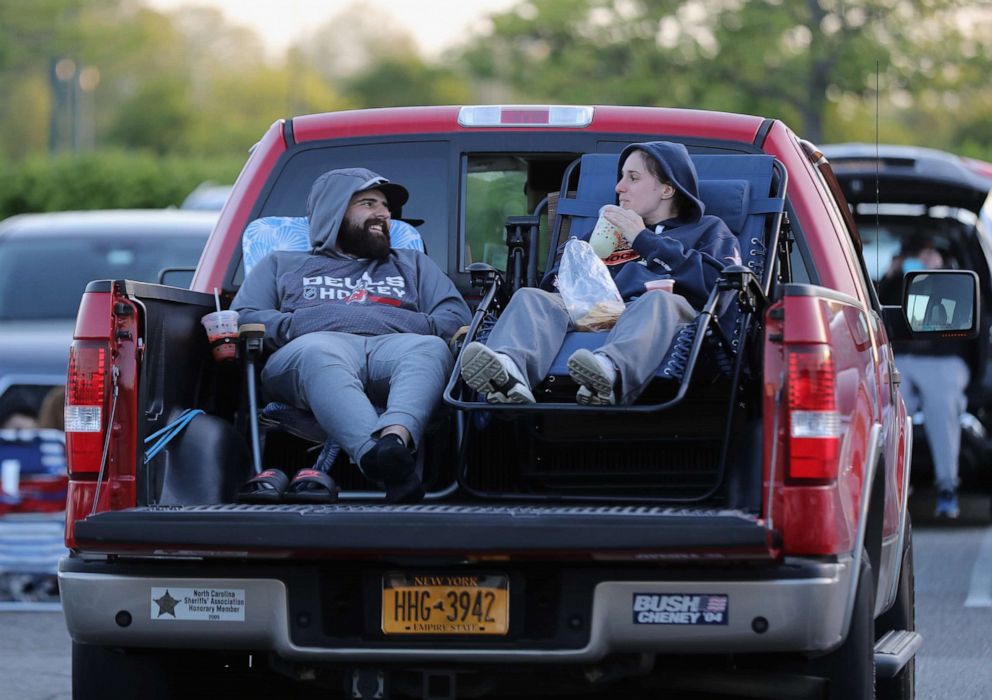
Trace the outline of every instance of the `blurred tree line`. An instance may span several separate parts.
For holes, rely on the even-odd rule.
[[[357,4],[310,31],[281,56],[268,56],[259,36],[218,11],[201,7],[161,13],[133,0],[0,0],[0,215],[38,208],[173,205],[197,178],[232,182],[252,145],[275,119],[304,113],[392,105],[514,102],[652,105],[727,110],[782,118],[801,135],[816,142],[875,139],[876,117],[880,141],[932,146],[992,161],[992,86],[989,82],[992,8],[964,0],[522,0],[509,10],[491,15],[484,27],[436,60],[422,57],[412,36],[388,20],[388,8]],[[72,189],[86,198],[38,194],[44,181],[71,181],[74,175],[85,180]],[[161,161],[162,186],[147,184]]]

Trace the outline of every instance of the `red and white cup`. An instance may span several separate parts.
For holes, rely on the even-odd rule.
[[[232,360],[236,357],[237,347],[236,342],[238,338],[238,312],[233,310],[224,310],[209,313],[203,316],[201,321],[206,331],[212,350],[213,358],[218,361]]]

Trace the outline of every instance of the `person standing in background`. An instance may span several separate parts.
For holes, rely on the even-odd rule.
[[[935,517],[955,519],[960,515],[957,493],[961,433],[960,420],[967,406],[966,389],[970,379],[970,372],[956,343],[927,340],[912,340],[894,344],[896,365],[902,377],[900,389],[910,415],[921,409],[924,417],[924,429],[933,459],[937,492]],[[905,273],[917,270],[938,269],[945,266],[944,257],[928,237],[915,236],[904,241],[901,250],[878,285],[879,297],[884,305],[901,305]]]

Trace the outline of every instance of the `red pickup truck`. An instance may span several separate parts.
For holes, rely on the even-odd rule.
[[[912,698],[916,649],[911,534],[906,506],[912,436],[889,343],[893,337],[974,335],[978,314],[975,277],[968,272],[908,273],[902,307],[880,307],[864,266],[859,235],[827,160],[780,121],[744,115],[655,108],[550,106],[381,108],[278,120],[253,149],[201,257],[190,290],[118,279],[91,282],[80,305],[67,381],[66,429],[70,481],[60,594],[73,644],[73,697],[187,696],[210,687],[250,691],[290,682],[297,692],[343,692],[352,698],[600,695],[693,691],[763,697]],[[401,218],[417,226],[428,253],[455,282],[476,312],[467,337],[481,337],[516,289],[536,284],[571,224],[611,197],[617,155],[630,142],[681,141],[694,159],[707,212],[720,214],[741,240],[742,264],[729,267],[698,318],[672,345],[653,384],[632,407],[579,406],[561,397],[576,390],[554,369],[529,405],[483,405],[453,373],[434,427],[420,452],[427,497],[420,505],[389,505],[342,455],[333,465],[342,500],[323,505],[245,505],[234,502],[237,487],[259,467],[307,468],[315,457],[301,430],[256,429],[252,363],[214,362],[200,320],[219,300],[227,306],[244,278],[243,233],[258,219],[302,217],[312,180],[332,167],[369,167],[411,190]],[[144,442],[190,408],[204,410],[154,458],[143,457]],[[950,312],[950,326],[929,327],[927,311],[938,304]]]

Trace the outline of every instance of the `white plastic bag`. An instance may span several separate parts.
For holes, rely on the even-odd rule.
[[[588,242],[572,238],[565,245],[558,273],[558,290],[564,301],[573,324],[577,330],[595,331],[611,329],[624,309],[623,300],[605,264],[596,254]]]

